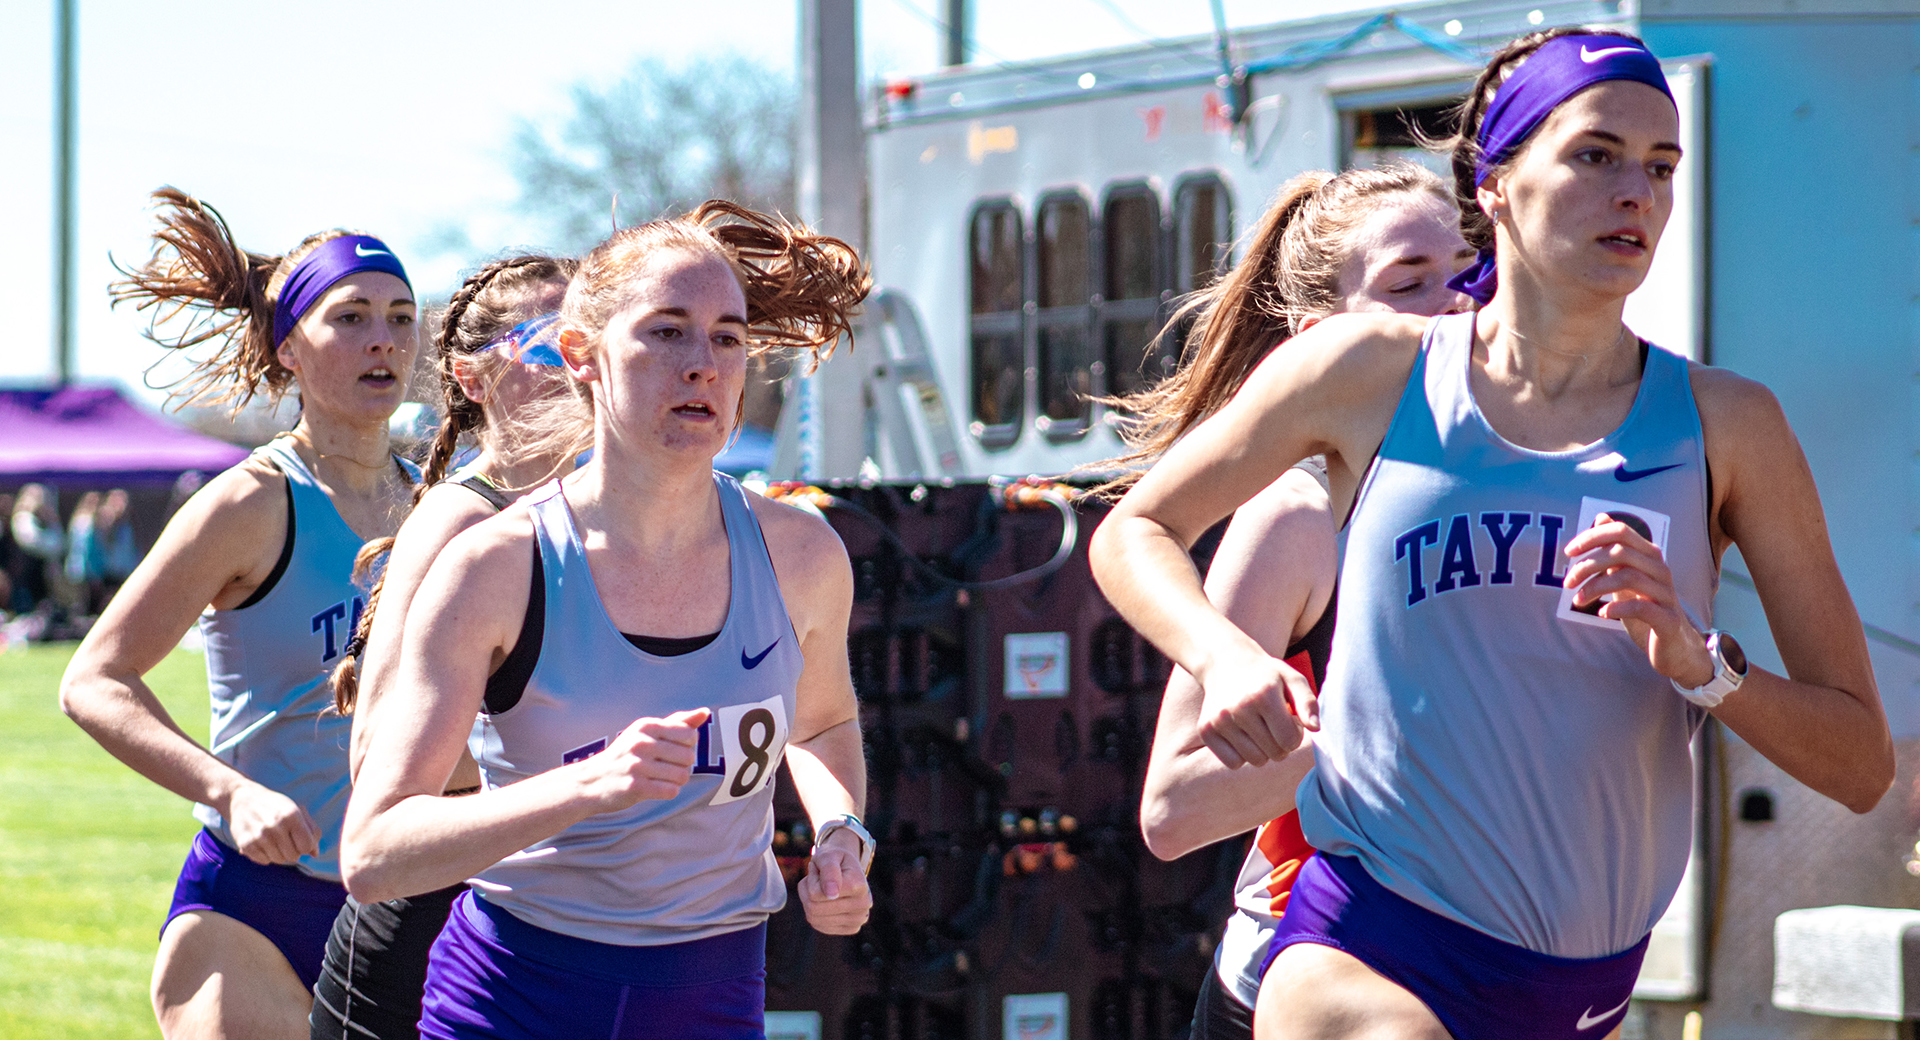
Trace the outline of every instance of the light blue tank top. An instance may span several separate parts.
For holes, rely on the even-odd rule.
[[[713,474],[729,544],[730,593],[726,620],[712,643],[685,655],[661,657],[639,650],[618,630],[603,606],[571,513],[557,481],[526,496],[544,571],[544,634],[537,663],[518,702],[502,712],[478,716],[469,743],[488,791],[594,754],[636,719],[707,706],[713,714],[701,733],[693,777],[672,800],[644,800],[624,810],[594,815],[480,872],[471,882],[485,899],[534,925],[577,938],[631,947],[683,942],[753,927],[785,904],[786,888],[773,854],[773,783],[788,737],[803,658],[760,528],[744,490],[732,477]]]
[[[1337,623],[1314,767],[1297,799],[1305,836],[1319,850],[1357,857],[1373,877],[1404,898],[1505,941],[1551,955],[1589,959],[1626,950],[1648,933],[1676,891],[1691,845],[1690,734],[1700,719],[1623,631],[1577,623],[1557,615],[1567,560],[1559,551],[1575,533],[1588,496],[1669,516],[1667,556],[1681,599],[1704,629],[1718,579],[1707,533],[1707,477],[1701,428],[1684,359],[1657,347],[1649,350],[1635,403],[1620,428],[1597,442],[1567,452],[1535,452],[1507,442],[1488,424],[1469,392],[1473,314],[1435,318],[1375,462],[1362,486],[1347,535]]]
[[[365,592],[351,581],[354,558],[364,542],[347,525],[303,461],[284,439],[276,439],[253,454],[270,462],[286,477],[290,500],[291,545],[284,558],[286,566],[265,594],[235,609],[204,611],[201,621],[212,706],[210,750],[243,775],[294,800],[312,816],[320,831],[319,852],[299,859],[297,869],[316,877],[337,881],[340,834],[349,793],[348,752],[351,719],[335,712],[328,677],[342,656],[364,607]],[[196,805],[195,816],[229,847],[236,845],[226,821],[210,806]]]

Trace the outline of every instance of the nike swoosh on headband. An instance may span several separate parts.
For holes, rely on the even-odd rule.
[[[1592,1015],[1591,1005],[1576,1023],[1576,1029],[1582,1031],[1592,1029],[1626,1008],[1631,1000],[1631,996],[1619,1005],[1597,1016]]]
[[[1613,472],[1615,479],[1620,482],[1632,482],[1679,467],[1683,464],[1673,464],[1636,471],[1629,470],[1624,459]]]
[[[775,641],[757,655],[749,656],[743,648],[741,652],[741,663],[745,669],[751,670],[757,667],[771,652],[780,640],[778,636]]]
[[[1582,61],[1590,64],[1610,55],[1624,53],[1636,53],[1642,49],[1628,46],[1604,48],[1597,51],[1590,51],[1584,44],[1580,50],[1580,57]]]
[[[283,343],[296,323],[316,304],[333,285],[350,275],[361,272],[378,272],[392,275],[411,288],[411,283],[398,259],[380,239],[364,235],[341,235],[319,243],[297,262],[287,276],[272,310],[273,342]]]

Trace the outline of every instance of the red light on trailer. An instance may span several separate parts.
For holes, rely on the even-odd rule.
[[[904,101],[911,98],[917,90],[917,83],[911,80],[895,80],[887,83],[885,87],[885,96],[890,101]]]

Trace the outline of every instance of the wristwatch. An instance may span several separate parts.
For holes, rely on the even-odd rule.
[[[842,814],[827,821],[820,826],[815,837],[814,848],[818,850],[836,830],[845,829],[850,830],[860,842],[859,860],[863,873],[869,872],[875,853],[875,842],[871,834],[858,818],[850,814]]]
[[[1716,629],[1705,632],[1705,647],[1713,663],[1713,674],[1708,682],[1696,688],[1683,687],[1676,680],[1670,680],[1675,690],[1689,701],[1703,708],[1712,709],[1740,687],[1748,673],[1748,660],[1738,642],[1731,634]]]

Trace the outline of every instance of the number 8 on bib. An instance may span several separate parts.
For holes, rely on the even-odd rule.
[[[708,804],[719,805],[750,796],[771,786],[782,758],[789,731],[783,698],[777,695],[760,702],[715,708],[715,727],[721,739],[724,758],[724,771],[718,789]]]

